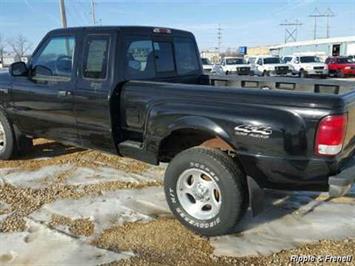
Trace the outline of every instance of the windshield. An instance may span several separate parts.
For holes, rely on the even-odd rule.
[[[292,59],[292,57],[284,57],[283,60],[284,63],[287,63],[291,61]]]
[[[234,58],[232,59],[226,59],[226,64],[229,65],[241,64],[245,64],[245,63],[244,59],[240,58]]]
[[[343,64],[352,63],[352,62],[350,58],[338,58],[336,62],[339,64]]]
[[[321,62],[319,58],[315,56],[302,56],[304,57],[300,57],[300,62],[303,63],[317,63]]]
[[[256,60],[256,58],[249,58],[248,61],[249,64],[254,64]]]
[[[201,61],[202,59],[202,64],[205,65],[211,65],[211,64],[210,60],[206,58],[202,58]]]
[[[281,63],[280,58],[276,57],[271,57],[269,58],[264,58],[264,64],[277,64]]]

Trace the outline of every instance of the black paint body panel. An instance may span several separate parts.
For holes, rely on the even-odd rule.
[[[152,27],[90,27],[54,30],[44,38],[39,47],[49,38],[54,35],[70,34],[75,35],[77,42],[73,75],[70,82],[65,83],[41,84],[35,83],[26,77],[11,77],[6,73],[0,74],[0,89],[7,89],[0,93],[1,106],[11,120],[25,134],[35,137],[44,137],[83,147],[96,149],[115,154],[125,155],[153,163],[159,162],[159,150],[161,142],[176,130],[187,129],[195,129],[210,133],[221,138],[236,150],[245,172],[254,178],[264,187],[286,189],[326,189],[329,176],[338,173],[353,154],[355,142],[355,95],[351,92],[345,95],[324,95],[307,93],[267,91],[210,86],[208,77],[202,75],[202,65],[199,72],[188,76],[158,77],[150,81],[128,81],[125,76],[125,64],[124,43],[127,36],[138,35],[149,36],[155,39]],[[338,157],[319,157],[314,155],[314,139],[318,123],[322,117],[332,114],[348,113],[349,123],[344,150]],[[110,57],[108,63],[109,74],[106,80],[101,82],[86,80],[81,77],[81,72],[83,41],[88,34],[105,34],[110,36]],[[241,125],[253,125],[272,128],[272,134],[267,138],[236,135],[235,127]],[[135,145],[128,146],[119,151],[119,146],[126,141],[140,143],[135,154],[130,152]],[[192,34],[184,31],[172,30],[171,35],[194,38]],[[68,90],[72,93],[66,97],[60,97],[60,90]]]

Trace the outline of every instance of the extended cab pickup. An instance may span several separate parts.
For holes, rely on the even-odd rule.
[[[258,205],[258,190],[266,188],[273,189],[329,191],[331,196],[341,196],[351,188],[355,174],[353,156],[355,141],[355,93],[351,92],[342,95],[298,92],[261,90],[212,86],[208,76],[203,75],[198,49],[193,35],[189,32],[171,29],[147,27],[90,27],[53,30],[44,37],[27,64],[20,62],[12,64],[8,73],[0,73],[0,159],[6,160],[30,147],[33,138],[43,137],[78,146],[133,158],[153,164],[169,162],[165,177],[165,194],[171,210],[184,225],[198,233],[206,235],[216,235],[232,232],[250,204],[254,210]]]

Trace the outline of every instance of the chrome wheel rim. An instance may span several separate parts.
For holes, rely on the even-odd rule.
[[[217,216],[220,210],[222,202],[222,196],[221,191],[217,183],[214,178],[205,171],[199,169],[193,168],[185,171],[178,177],[177,184],[177,196],[180,203],[183,209],[191,216],[197,219],[202,220],[208,220],[213,218]]]
[[[1,122],[0,124],[0,152],[1,152],[5,149],[6,141],[5,131],[3,126]]]

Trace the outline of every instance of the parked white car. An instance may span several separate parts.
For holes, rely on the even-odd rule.
[[[280,58],[276,56],[260,56],[256,58],[255,65],[255,70],[257,75],[262,76],[286,75],[292,72],[288,64],[286,64],[282,63]]]
[[[203,69],[204,72],[206,73],[210,73],[212,71],[213,65],[208,58],[201,58]]]
[[[252,74],[251,71],[251,65],[250,65],[241,57],[226,57],[224,58],[223,58],[219,66],[219,69],[216,69],[216,72],[222,72],[227,75],[229,74],[248,75]],[[218,68],[217,65],[216,68]]]
[[[316,56],[306,55],[294,55],[291,61],[287,63],[292,67],[293,73],[294,74],[298,75],[300,77],[314,76],[327,77],[328,75],[328,66],[324,63],[322,62],[320,58]]]

